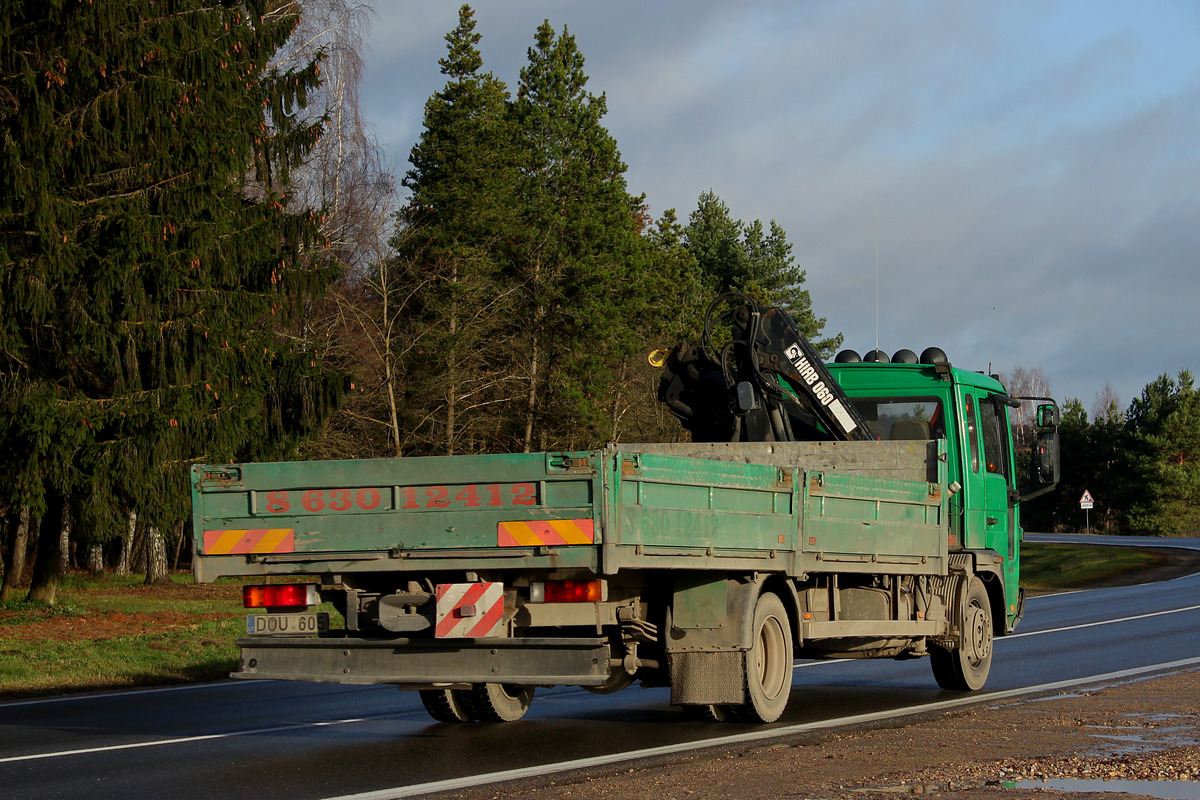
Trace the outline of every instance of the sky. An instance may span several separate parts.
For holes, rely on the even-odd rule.
[[[514,91],[539,23],[568,28],[585,58],[589,92],[607,97],[606,126],[621,148],[630,193],[645,194],[653,217],[672,207],[685,221],[700,194],[711,189],[741,221],[776,220],[786,231],[818,315],[856,351],[943,348],[956,366],[979,371],[1043,370],[1055,397],[1080,399],[1089,412],[1107,384],[1124,407],[1161,373],[1200,372],[1200,4],[1189,0],[980,2],[903,0],[709,1],[476,0],[483,64]],[[421,130],[424,101],[446,83],[437,66],[461,3],[438,0],[376,0],[361,93],[366,120],[400,176]]]

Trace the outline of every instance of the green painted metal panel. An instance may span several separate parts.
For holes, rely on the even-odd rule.
[[[900,559],[939,563],[945,560],[948,546],[944,522],[946,509],[943,489],[937,484],[876,478],[869,476],[812,472],[805,475],[804,515],[802,549],[807,554],[819,555],[823,560],[869,556],[873,562]]]
[[[337,560],[339,554],[380,554],[356,570],[418,570],[503,560],[509,566],[589,564],[603,570],[605,560],[621,567],[714,568],[714,557],[778,570],[782,554],[800,550],[821,558],[842,556],[944,559],[946,546],[944,485],[832,471],[804,473],[803,468],[625,451],[618,447],[587,453],[474,456],[197,467],[193,472],[197,552],[204,554],[204,531],[286,528],[295,532],[294,557]],[[500,523],[582,520],[592,523],[593,544],[500,547],[497,530]],[[242,556],[212,556],[209,561],[223,571],[270,573],[271,569]],[[280,559],[276,571],[295,570]]]
[[[681,629],[715,629],[723,627],[728,622],[727,617],[728,582],[724,575],[714,575],[703,573],[685,573],[676,574],[672,606],[672,626]]]
[[[617,544],[659,546],[702,552],[710,550],[794,550],[797,525],[794,481],[795,471],[767,465],[734,463],[716,460],[626,452],[620,456],[619,506],[616,530],[609,534]]]
[[[499,523],[561,520],[595,520],[596,476],[588,464],[588,454],[579,454],[570,468],[555,468],[545,454],[531,454],[252,464],[193,469],[196,552],[204,553],[204,531],[221,530],[294,529],[296,553],[316,553],[496,547]]]

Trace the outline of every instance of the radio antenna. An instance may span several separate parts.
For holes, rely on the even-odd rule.
[[[879,222],[878,207],[875,210],[875,351],[879,351]]]
[[[989,375],[993,374],[992,361],[992,353],[994,338],[994,330],[996,306],[992,306],[992,309],[989,337],[988,354],[988,369],[987,371]]]

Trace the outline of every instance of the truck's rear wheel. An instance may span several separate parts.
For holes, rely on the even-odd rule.
[[[469,705],[474,717],[481,720],[497,722],[517,720],[524,716],[531,704],[534,692],[534,687],[493,683],[473,684],[471,689],[465,691]]]
[[[790,697],[793,669],[793,654],[791,628],[787,614],[782,602],[774,593],[764,593],[757,599],[753,622],[753,636],[751,648],[746,654],[745,680],[746,688],[746,702],[735,709],[736,717],[750,721],[768,723],[776,720],[782,715]]]
[[[962,602],[961,632],[958,649],[950,650],[935,646],[930,648],[931,664],[936,681],[941,688],[949,690],[976,690],[983,687],[990,671],[993,648],[993,624],[990,601],[985,587],[978,578],[972,577]]]
[[[420,690],[419,694],[423,705],[432,718],[440,722],[467,722],[475,719],[466,690],[436,689]]]

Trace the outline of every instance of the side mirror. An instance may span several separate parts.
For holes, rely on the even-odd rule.
[[[1039,428],[1056,428],[1060,423],[1060,412],[1057,405],[1049,404],[1045,404],[1037,406],[1037,415],[1036,426]]]
[[[1061,464],[1061,451],[1059,435],[1056,429],[1037,430],[1033,447],[1034,469],[1038,482],[1044,484],[1057,484],[1060,478]],[[1053,408],[1044,406],[1039,408],[1039,421],[1043,408]]]
[[[1055,489],[1060,479],[1061,467],[1061,448],[1059,434],[1057,429],[1061,418],[1060,410],[1054,400],[1048,397],[1023,397],[1022,400],[1035,401],[1050,401],[1036,406],[1035,438],[1032,449],[1034,478],[1042,487],[1020,497],[1022,501],[1030,500],[1048,493]]]

